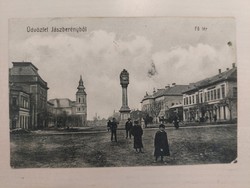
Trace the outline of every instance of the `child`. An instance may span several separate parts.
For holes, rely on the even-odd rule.
[[[163,162],[163,157],[166,156],[170,156],[169,147],[168,143],[167,134],[165,130],[165,125],[161,124],[159,126],[159,130],[156,132],[155,137],[154,143],[155,149],[154,154],[155,158],[155,162],[157,162],[157,160],[159,157],[160,155],[161,159],[161,162]]]

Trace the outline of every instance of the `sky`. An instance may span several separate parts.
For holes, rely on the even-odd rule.
[[[48,84],[48,99],[59,98],[68,98],[74,101],[80,75],[82,76],[87,95],[87,103],[88,119],[91,120],[96,114],[102,118],[106,118],[119,110],[122,104],[122,90],[119,81],[119,74],[124,68],[129,72],[130,80],[128,87],[128,104],[131,109],[140,109],[142,99],[147,91],[150,95],[154,88],[159,89],[173,83],[180,84],[188,84],[217,74],[219,68],[223,71],[232,67],[232,63],[236,63],[235,19],[231,18],[199,18],[165,17],[145,18],[54,18],[26,19],[9,19],[9,67],[12,67],[12,62],[31,62],[39,69],[38,73]],[[87,27],[87,32],[51,32],[51,27]],[[48,27],[48,32],[27,32],[27,27],[33,28],[42,27]]]

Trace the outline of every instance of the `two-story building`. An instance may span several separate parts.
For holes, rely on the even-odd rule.
[[[220,68],[217,75],[213,76],[197,82],[189,84],[188,89],[183,92],[183,115],[184,121],[221,121],[232,120],[237,118],[237,68],[233,62],[232,68],[222,72]]]
[[[175,105],[179,105],[182,104],[183,99],[182,94],[182,92],[186,90],[188,86],[189,85],[178,85],[174,83],[171,86],[169,85],[162,89],[158,89],[156,92],[155,90],[151,96],[147,92],[141,102],[141,110],[144,111],[148,112],[150,116],[151,116],[155,119],[157,118],[161,120],[167,120],[171,119],[171,107]],[[182,113],[180,116],[182,117]]]
[[[47,90],[49,89],[46,82],[42,79],[38,73],[38,68],[34,66],[31,62],[13,62],[13,67],[9,69],[9,77],[10,99],[10,109],[14,108],[18,108],[21,110],[18,116],[10,114],[10,118],[16,118],[14,119],[10,119],[11,124],[10,128],[16,127],[16,126],[27,129],[33,129],[42,128],[46,126],[46,121],[45,117],[47,112]],[[20,121],[15,125],[14,121]],[[18,98],[17,95],[21,95]],[[25,115],[23,114],[25,110]],[[15,86],[15,88],[12,87]]]

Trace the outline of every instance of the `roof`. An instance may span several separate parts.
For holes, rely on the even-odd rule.
[[[57,98],[55,99],[50,99],[49,102],[53,104],[55,108],[63,108],[72,107],[72,101],[70,99],[66,98],[59,98],[59,99]]]
[[[36,71],[38,71],[38,69],[35,65],[30,62],[12,62],[13,66],[16,67],[25,67],[30,66]]]
[[[38,68],[34,66],[31,62],[11,62],[13,63],[13,67],[9,69],[9,78],[10,82],[22,82],[35,83],[33,82],[39,83],[44,87],[47,89],[48,89],[47,84],[47,82],[46,82],[42,79],[38,73]]]
[[[183,91],[187,89],[188,85],[174,85],[174,86],[159,90],[155,93],[154,94],[154,98],[157,98],[163,96],[181,96]]]
[[[182,92],[186,90],[188,87],[188,85],[175,85],[170,87],[170,86],[163,89],[159,89],[151,95],[147,95],[141,100],[143,101],[147,99],[153,99],[158,98],[164,96],[182,96]]]
[[[195,83],[190,83],[188,87],[183,93],[185,93],[196,90],[210,86],[220,82],[227,81],[237,81],[237,67],[233,67],[233,68],[226,71],[218,74],[214,76],[201,80]]]

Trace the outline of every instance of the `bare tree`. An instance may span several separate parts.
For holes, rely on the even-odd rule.
[[[155,123],[157,123],[157,118],[162,108],[162,102],[153,101],[150,105],[149,108],[149,114],[153,116],[155,119]]]

